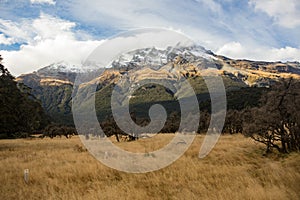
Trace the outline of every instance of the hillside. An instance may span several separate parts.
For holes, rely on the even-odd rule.
[[[205,82],[202,77],[209,76],[212,70],[217,72],[223,79],[228,97],[228,104],[229,108],[234,107],[233,102],[237,103],[240,107],[243,103],[236,102],[238,99],[233,95],[242,94],[244,90],[240,92],[233,92],[242,88],[252,87],[253,94],[260,93],[255,91],[262,87],[268,87],[282,78],[294,77],[296,79],[300,79],[300,64],[296,62],[289,62],[285,63],[277,62],[267,62],[243,60],[236,60],[215,54],[199,46],[189,46],[187,47],[176,47],[164,49],[148,48],[135,50],[121,55],[110,64],[99,76],[80,86],[79,90],[84,91],[90,85],[97,84],[96,106],[99,113],[103,114],[98,116],[103,119],[110,113],[110,102],[111,91],[120,79],[127,77],[131,80],[131,84],[136,84],[140,81],[150,79],[167,80],[175,82],[182,79],[187,79],[195,91],[201,106],[207,105],[205,109],[209,109],[209,105],[205,103],[209,97]],[[47,113],[57,122],[63,122],[72,125],[71,102],[72,91],[76,75],[86,73],[90,73],[102,67],[98,66],[78,67],[62,62],[50,65],[30,74],[25,74],[18,77],[16,81],[24,83],[32,89],[32,93],[40,100]],[[142,108],[147,108],[152,104],[159,102],[175,111],[179,109],[176,105],[176,94],[171,94],[166,88],[151,84],[146,87],[140,88],[134,93],[134,97],[130,101],[133,110],[143,116],[146,116],[147,109],[139,109]],[[254,95],[253,102],[248,102],[249,106],[258,104],[259,95]],[[85,100],[86,104],[91,103],[88,96],[84,97],[80,97]]]

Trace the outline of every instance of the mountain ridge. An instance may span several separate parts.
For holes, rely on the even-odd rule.
[[[132,83],[137,83],[142,80],[151,79],[158,79],[176,81],[183,78],[187,79],[192,84],[198,96],[207,92],[202,76],[209,76],[211,69],[224,79],[227,91],[234,90],[245,87],[268,87],[282,78],[287,78],[292,77],[300,80],[300,62],[272,62],[241,60],[234,60],[214,53],[200,46],[190,46],[188,47],[157,49],[154,47],[134,50],[120,55],[105,68],[98,66],[80,66],[70,65],[65,62],[61,62],[46,66],[32,73],[19,76],[16,80],[32,88],[33,95],[37,96],[41,101],[43,106],[50,115],[54,117],[61,116],[62,118],[71,116],[71,107],[72,91],[77,74],[91,73],[94,75],[97,69],[102,70],[99,76],[97,76],[81,86],[83,88],[91,84],[96,84],[98,92],[105,91],[105,96],[101,97],[98,104],[103,104],[101,101],[109,102],[109,92],[104,88],[111,88],[123,77],[128,77],[132,79]],[[109,104],[99,106],[103,109],[109,109]],[[162,90],[158,86],[156,90]],[[156,93],[163,95],[161,91]],[[135,102],[140,105],[143,102]],[[136,98],[141,100],[144,98]]]
[[[231,77],[231,78],[240,79],[250,86],[259,86],[259,77],[275,79],[281,77],[286,78],[289,76],[296,78],[300,78],[300,62],[276,62],[254,61],[243,59],[233,59],[223,56],[214,54],[214,53],[200,46],[188,46],[190,47],[173,48],[169,47],[164,50],[158,49],[154,47],[134,50],[127,53],[122,54],[104,69],[107,70],[119,70],[121,75],[132,69],[147,67],[157,71],[161,68],[171,63],[180,65],[181,67],[187,71],[182,73],[188,76],[197,68],[201,70],[209,68],[216,68],[219,70],[219,74]],[[102,67],[98,66],[81,66],[71,65],[65,62],[61,61],[60,62],[49,65],[29,74],[23,74],[17,77],[17,81],[22,82],[27,78],[25,77],[34,75],[41,78],[40,79],[45,85],[48,81],[42,79],[49,79],[49,83],[59,79],[58,83],[66,80],[68,85],[74,83],[77,73],[92,72]],[[245,81],[248,76],[258,79],[258,83],[253,83],[253,81]],[[201,75],[199,72],[193,75]],[[208,64],[207,61],[213,61]]]

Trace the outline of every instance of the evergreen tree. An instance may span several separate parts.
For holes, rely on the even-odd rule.
[[[22,136],[23,133],[30,133],[36,130],[44,128],[48,123],[48,118],[44,112],[40,104],[30,93],[30,89],[24,85],[18,85],[14,80],[14,78],[6,68],[0,63],[0,102],[1,106],[0,111],[0,138],[13,138]],[[2,61],[2,57],[0,55],[0,62]]]

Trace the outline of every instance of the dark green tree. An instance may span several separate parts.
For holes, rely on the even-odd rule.
[[[223,132],[224,133],[228,133],[233,134],[238,133],[242,133],[243,128],[242,114],[243,112],[237,110],[233,110],[231,109],[227,111],[224,125]]]
[[[0,113],[0,130],[1,138],[13,138],[17,137],[26,136],[25,132],[26,133],[31,133],[36,130],[39,130],[46,126],[48,122],[48,118],[44,112],[40,104],[30,93],[30,89],[24,85],[18,85],[14,80],[14,78],[6,68],[0,63],[0,106],[1,104]],[[2,61],[1,55],[0,57],[0,61]]]
[[[112,137],[110,136],[115,135],[117,142],[120,142],[119,138],[119,134],[122,134],[122,132],[117,125],[113,117],[114,116],[109,116],[111,117],[108,117],[100,124],[103,130],[103,131],[107,137]]]

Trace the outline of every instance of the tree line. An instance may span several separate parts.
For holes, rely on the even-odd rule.
[[[300,81],[292,78],[287,79],[282,79],[273,85],[268,89],[246,89],[241,92],[233,92],[228,95],[236,95],[233,97],[227,97],[235,100],[227,102],[230,104],[226,114],[225,122],[222,133],[231,134],[241,133],[246,136],[266,145],[266,152],[268,153],[275,149],[282,153],[287,153],[300,150]],[[210,102],[203,102],[199,104],[201,109],[198,132],[199,134],[207,132],[210,122]],[[111,116],[100,122],[100,124],[106,135],[109,136],[115,135],[119,142],[118,135],[126,135],[117,125],[112,116]],[[180,112],[175,111],[168,115],[166,122],[160,133],[173,133],[178,130],[180,122]],[[133,120],[140,126],[145,126],[150,122],[148,118],[138,117],[132,111],[131,115]],[[242,101],[243,96],[251,101]],[[138,138],[138,135],[134,138],[130,137],[130,140],[134,140]]]
[[[275,149],[279,152],[283,153],[287,153],[300,150],[300,112],[299,114],[300,106],[300,81],[292,78],[282,79],[273,85],[268,90],[264,90],[260,97],[260,99],[256,106],[246,106],[235,109],[229,109],[227,112],[224,127],[222,132],[231,134],[240,133],[252,139],[265,145],[267,154],[268,153]]]

